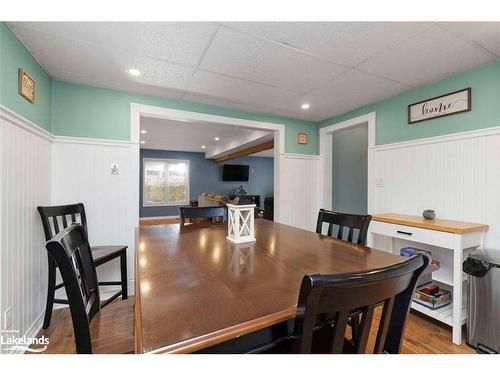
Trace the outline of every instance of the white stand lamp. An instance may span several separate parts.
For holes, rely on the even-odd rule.
[[[239,205],[227,204],[228,210],[228,235],[226,238],[232,242],[237,244],[242,243],[255,241],[254,226],[254,215],[256,204],[246,205]]]

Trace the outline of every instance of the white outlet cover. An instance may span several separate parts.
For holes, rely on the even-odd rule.
[[[376,178],[375,181],[375,183],[376,187],[381,188],[385,187],[384,186],[384,179],[380,178]]]

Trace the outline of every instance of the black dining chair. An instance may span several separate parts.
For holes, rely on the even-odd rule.
[[[86,215],[83,203],[55,206],[39,206],[37,209],[40,215],[42,222],[46,241],[49,241],[63,229],[67,228],[69,224],[79,222],[88,238]],[[121,296],[123,300],[128,299],[127,268],[127,263],[126,254],[127,246],[123,245],[118,245],[114,246],[95,246],[91,247],[94,266],[98,267],[115,259],[120,259],[120,265],[121,281],[104,281],[99,283],[99,285],[106,286],[120,286],[122,290],[118,291],[102,303],[102,308]],[[55,291],[63,287],[65,282],[60,283],[56,285],[56,273],[57,265],[49,254],[48,256],[48,285],[45,314],[43,325],[44,329],[48,328],[51,320],[54,303],[64,304],[68,304],[68,299],[55,299]]]
[[[202,218],[204,222],[214,222],[217,220],[227,221],[227,206],[214,206],[212,207],[179,207],[180,213],[180,220],[181,226],[185,225],[185,219],[195,219]]]
[[[327,223],[328,225],[327,235],[342,240],[362,245],[366,245],[368,227],[371,220],[371,215],[363,215],[342,213],[321,209],[320,208],[318,215],[316,230],[316,233],[322,234],[323,223]]]
[[[59,268],[67,295],[71,319],[59,320],[51,327],[42,333],[50,339],[46,353],[70,353],[75,351],[79,354],[104,353],[130,353],[134,351],[134,305],[132,299],[113,303],[101,311],[100,293],[95,264],[87,238],[85,228],[80,223],[74,223],[61,231],[46,244],[46,249]],[[71,325],[74,337],[74,346],[68,343],[68,337],[71,333]]]
[[[250,353],[365,353],[376,307],[382,309],[373,353],[400,353],[406,321],[418,278],[429,263],[429,258],[421,253],[398,264],[383,268],[362,272],[331,275],[307,275],[303,277],[298,299],[297,310],[292,333],[255,347],[246,352]],[[361,318],[359,330],[352,339],[346,339],[346,328],[349,317],[354,312],[360,312]]]

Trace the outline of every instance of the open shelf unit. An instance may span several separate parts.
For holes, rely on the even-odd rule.
[[[425,306],[412,302],[411,308],[452,327],[452,341],[456,344],[462,343],[462,325],[466,322],[467,312],[466,294],[467,288],[467,279],[462,271],[463,260],[467,258],[469,252],[481,247],[484,239],[484,232],[488,229],[488,225],[441,220],[425,220],[418,216],[412,216],[397,214],[374,214],[368,230],[367,245],[400,255],[400,248],[408,246],[432,252],[432,258],[439,262],[439,268],[432,273],[432,282],[452,293],[452,304],[433,310]],[[453,304],[458,304],[463,308],[453,310]]]
[[[411,308],[428,316],[446,324],[452,326],[453,322],[453,285],[446,284],[439,281],[433,278],[432,283],[437,285],[452,292],[452,301],[450,304],[434,310],[422,305],[412,301]],[[464,284],[462,291],[462,324],[466,324],[467,308],[467,285]],[[418,287],[420,288],[424,286]]]

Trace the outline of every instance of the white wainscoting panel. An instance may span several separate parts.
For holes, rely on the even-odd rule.
[[[134,264],[134,229],[138,225],[139,209],[137,204],[139,193],[139,183],[134,177],[138,175],[139,159],[139,150],[138,145],[127,142],[121,142],[63,137],[55,137],[52,152],[52,204],[56,205],[81,202],[85,205],[89,235],[89,242],[93,245],[107,245],[124,244],[128,245],[127,260],[129,283],[129,294],[133,294]],[[120,280],[119,260],[98,267],[98,276],[100,281]],[[118,174],[111,174],[111,166],[114,162],[118,164]],[[108,287],[108,292],[119,289],[119,287]],[[101,297],[106,298],[106,293]]]
[[[485,239],[485,246],[500,251],[500,127],[461,133],[457,135],[443,136],[410,142],[374,147],[373,178],[369,186],[373,199],[371,213],[391,212],[420,215],[424,209],[435,209],[439,218],[488,224],[490,226]],[[375,179],[383,179],[383,187],[376,187]]]
[[[36,210],[36,206],[50,204],[51,146],[52,136],[46,131],[4,107],[0,107],[0,330],[6,328],[19,331],[13,335],[18,337],[35,335],[41,327],[44,309],[47,283],[47,254],[44,246],[45,240],[40,219]],[[11,308],[12,326],[8,327],[3,315],[8,308]],[[7,352],[7,350],[0,345],[0,352]]]
[[[320,160],[318,156],[299,155],[291,154],[281,154],[280,189],[280,216],[276,221],[306,230],[314,231],[316,226],[317,216],[320,205],[321,191],[319,182],[320,166]]]

